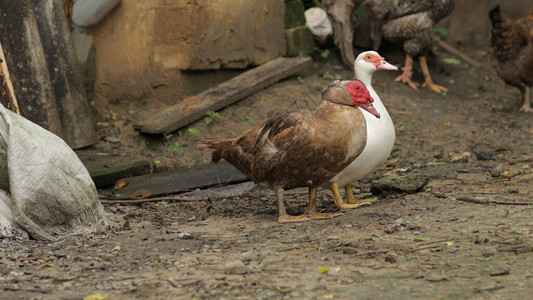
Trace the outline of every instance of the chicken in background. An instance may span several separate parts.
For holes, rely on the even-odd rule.
[[[413,89],[417,89],[419,84],[411,80],[411,71],[413,62],[413,58],[418,57],[421,68],[425,79],[423,85],[438,93],[448,91],[445,87],[436,84],[432,81],[427,64],[425,52],[428,50],[432,43],[432,28],[437,22],[451,13],[455,6],[456,0],[365,0],[363,3],[369,8],[372,30],[372,37],[374,41],[374,48],[379,47],[382,37],[392,42],[403,42],[403,49],[406,53],[405,66],[401,75],[396,78],[397,81],[407,84]]]
[[[490,12],[489,17],[492,23],[491,38],[491,44],[493,51],[492,60],[492,64],[499,77],[503,79],[506,84],[516,87],[520,90],[523,100],[523,104],[519,111],[529,112],[533,112],[533,109],[530,107],[529,94],[530,87],[533,86],[533,9],[529,15],[522,19],[515,21],[507,19],[502,15],[498,5]]]

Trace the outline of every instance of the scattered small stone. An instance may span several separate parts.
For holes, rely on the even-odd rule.
[[[420,226],[412,224],[410,224],[407,226],[407,230],[420,230],[421,228]]]
[[[443,275],[439,277],[433,277],[427,278],[424,280],[431,282],[435,282],[446,281],[450,280],[448,276],[444,275]]]
[[[494,252],[486,252],[482,253],[483,257],[489,257],[494,255]]]
[[[500,175],[504,170],[504,166],[501,164],[500,164],[494,168],[493,167],[490,171],[491,176],[494,177],[499,177]]]
[[[519,190],[515,188],[512,188],[508,190],[508,193],[513,194],[519,194]]]
[[[349,246],[345,247],[343,247],[342,250],[343,254],[357,254],[358,252],[357,248]]]
[[[467,152],[460,153],[456,153],[452,152],[451,154],[450,152],[450,162],[454,163],[457,162],[468,162],[471,156],[471,153]]]
[[[439,192],[437,192],[433,193],[434,196],[438,198],[447,198],[447,195],[443,193]]]
[[[390,254],[389,254],[385,256],[385,259],[384,257],[385,262],[392,263],[397,263],[397,259],[393,256]]]
[[[481,161],[495,160],[496,158],[494,154],[493,153],[483,152],[476,152],[476,158]]]
[[[398,225],[394,225],[389,227],[388,227],[384,229],[384,232],[388,234],[390,234],[400,231],[400,226]]]
[[[107,136],[105,139],[109,142],[114,143],[120,143],[120,138],[111,136]]]
[[[248,273],[249,271],[248,267],[240,260],[235,260],[233,261],[227,262],[224,266],[224,272],[225,274],[236,275],[244,275]]]
[[[497,276],[501,276],[510,274],[510,271],[506,269],[501,269],[494,271],[490,273],[490,276],[494,277]]]
[[[184,233],[179,233],[178,236],[179,239],[193,239],[193,237],[190,233],[182,232]]]

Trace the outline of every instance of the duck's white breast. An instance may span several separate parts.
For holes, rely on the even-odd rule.
[[[339,187],[343,187],[368,175],[383,163],[385,162],[393,147],[395,139],[395,129],[391,118],[383,104],[378,96],[371,86],[369,90],[374,100],[373,105],[380,114],[379,119],[365,110],[361,109],[365,117],[367,128],[367,137],[366,146],[358,157],[346,168],[329,180],[329,182],[337,182]]]

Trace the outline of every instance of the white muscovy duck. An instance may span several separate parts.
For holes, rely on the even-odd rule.
[[[367,132],[366,139],[366,144],[363,150],[356,159],[339,173],[329,180],[329,184],[334,196],[334,200],[337,206],[342,209],[354,208],[372,201],[359,201],[354,198],[351,187],[351,183],[368,175],[385,162],[393,147],[395,139],[395,129],[391,118],[381,100],[373,88],[371,84],[373,73],[378,70],[398,70],[397,67],[389,63],[375,51],[367,51],[360,54],[356,59],[354,63],[355,77],[366,85],[371,97],[374,99],[373,106],[380,116],[379,118],[363,109],[360,109],[363,114]],[[344,187],[346,195],[346,202],[343,202],[338,190],[339,187]]]

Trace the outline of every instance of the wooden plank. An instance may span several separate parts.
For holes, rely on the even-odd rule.
[[[138,176],[150,173],[151,169],[150,162],[146,160],[130,157],[109,155],[105,153],[82,152],[77,154],[80,159],[87,169],[97,188],[103,188],[112,186],[120,179],[127,177]]]
[[[190,167],[182,167],[169,171],[158,173],[144,175],[123,179],[129,184],[119,189],[115,190],[115,194],[128,195],[132,194],[141,189],[145,189],[156,195],[172,194],[200,189],[217,186],[222,186],[249,181],[247,177],[236,169],[226,161],[222,161],[216,164],[211,164],[197,165]]]
[[[195,121],[204,117],[207,111],[217,111],[237,101],[280,80],[295,75],[304,71],[308,68],[312,67],[312,60],[308,57],[281,57],[268,62],[233,78],[225,82],[196,95],[188,97],[182,100],[177,104],[155,114],[144,120],[134,124],[134,128],[144,133],[155,134],[164,134],[174,131]]]

